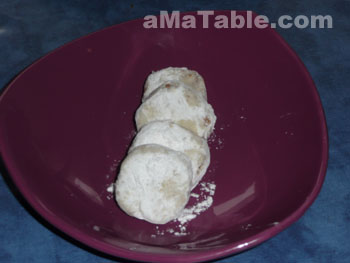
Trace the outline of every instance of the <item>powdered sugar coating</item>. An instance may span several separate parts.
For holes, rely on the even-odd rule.
[[[192,175],[191,162],[186,155],[162,146],[154,144],[149,144],[136,147],[128,153],[127,157],[123,162],[116,183],[116,200],[122,210],[131,216],[148,221],[155,224],[164,224],[178,217],[184,207],[188,201],[191,189]]]
[[[200,93],[205,100],[207,100],[207,94],[205,84],[203,79],[201,75],[196,71],[190,70],[185,67],[177,68],[179,67],[170,67],[153,72],[149,75],[145,83],[144,90],[143,101],[149,97],[151,93],[164,83],[170,81],[177,81],[182,82]]]
[[[167,82],[163,84],[150,95],[140,106],[136,112],[135,118],[136,124],[138,130],[151,121],[162,120],[171,120],[177,124],[193,132],[199,136],[207,139],[213,130],[216,121],[216,117],[210,104],[207,103],[199,93],[183,83],[173,81],[175,82]]]
[[[133,142],[129,151],[133,150],[135,147],[146,144],[158,144],[183,153],[187,155],[191,161],[193,174],[192,185],[192,189],[195,187],[205,174],[210,162],[210,153],[207,141],[188,130],[183,128],[172,121],[153,121],[144,126],[138,133]]]

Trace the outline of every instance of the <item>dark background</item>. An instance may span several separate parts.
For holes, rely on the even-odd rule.
[[[152,14],[159,14],[159,10],[178,10],[182,11],[201,10],[251,10],[269,17],[271,21],[276,21],[280,15],[331,15],[333,19],[333,29],[276,29],[298,54],[308,69],[317,87],[325,110],[329,132],[330,154],[327,175],[320,195],[303,217],[286,230],[258,247],[217,262],[350,262],[350,135],[350,0],[275,1],[251,0],[232,1],[226,0],[208,1],[191,1],[187,0],[169,1],[138,0],[132,1],[122,0],[0,0],[0,89],[4,88],[11,79],[27,66],[48,52],[72,40],[111,25]],[[36,216],[34,212],[25,208],[25,203],[7,181],[6,173],[2,167],[0,181],[0,262],[113,262],[113,258],[108,257],[84,247],[62,236]]]

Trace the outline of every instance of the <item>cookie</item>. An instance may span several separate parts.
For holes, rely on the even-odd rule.
[[[211,106],[199,93],[183,83],[175,81],[169,82],[163,84],[150,95],[140,106],[136,112],[135,119],[137,130],[140,130],[143,126],[152,121],[161,120],[170,120],[183,127],[193,132],[199,136],[207,139],[213,130],[216,121],[216,117]]]
[[[152,144],[147,144],[136,147],[132,149],[122,163],[121,168],[116,181],[116,191],[115,198],[121,209],[131,216],[156,224],[164,224],[178,217],[188,201],[190,195],[192,176],[191,162],[186,155],[163,146]]]
[[[197,91],[202,95],[205,100],[207,100],[207,96],[206,87],[203,79],[201,75],[196,71],[190,70],[185,67],[177,68],[179,67],[170,67],[153,72],[149,75],[146,81],[144,86],[144,90],[143,101],[149,97],[152,92],[165,82],[172,81],[177,81],[182,82]]]
[[[189,159],[191,160],[193,177],[192,182],[192,189],[195,187],[205,174],[210,162],[210,151],[206,140],[198,136],[192,132],[170,121],[153,121],[144,126],[138,133],[134,139],[129,151],[131,151],[136,147],[147,144],[156,144],[164,146],[176,151],[186,154]]]

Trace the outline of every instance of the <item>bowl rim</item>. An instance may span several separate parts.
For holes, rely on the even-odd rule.
[[[308,70],[297,54],[282,37],[277,31],[269,26],[265,30],[272,34],[292,57],[296,60],[303,72],[302,73],[306,79],[312,91],[320,120],[322,139],[322,149],[320,167],[316,183],[302,205],[278,224],[269,226],[268,228],[248,238],[226,245],[222,247],[204,251],[191,251],[186,254],[177,255],[175,254],[158,254],[143,252],[122,248],[107,244],[76,229],[69,224],[45,210],[21,181],[21,173],[17,170],[16,165],[7,153],[0,136],[0,156],[4,163],[11,178],[21,194],[32,208],[51,225],[79,242],[109,255],[122,258],[140,261],[165,262],[198,262],[216,259],[233,255],[256,246],[276,235],[298,220],[314,202],[322,187],[326,173],[329,155],[329,140],[326,119],[320,96]],[[144,18],[138,18],[107,27],[85,35],[62,45],[44,55],[36,60],[22,71],[14,78],[10,82],[0,93],[0,104],[4,101],[7,92],[16,82],[21,77],[43,60],[54,54],[60,50],[76,42],[106,30],[122,26],[126,24],[140,23]],[[251,10],[215,10],[215,14],[223,14],[232,11],[246,13]],[[187,11],[180,14],[196,14],[196,11]],[[253,18],[258,15],[255,12],[251,11]]]

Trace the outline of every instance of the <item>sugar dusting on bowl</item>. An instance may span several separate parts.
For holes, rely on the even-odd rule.
[[[184,209],[179,217],[171,222],[169,223],[173,226],[165,229],[161,229],[162,226],[155,226],[155,233],[150,236],[155,239],[158,236],[162,236],[167,233],[176,236],[185,236],[191,233],[187,231],[188,223],[193,220],[202,213],[209,209],[213,202],[213,197],[215,193],[216,188],[216,184],[213,182],[201,182],[199,185],[199,193],[191,193],[190,200],[192,204],[188,206]]]
[[[190,221],[195,218],[201,213],[205,211],[212,205],[213,201],[213,197],[212,197],[215,193],[216,186],[214,183],[210,183],[202,182],[200,185],[200,189],[201,193],[200,195],[192,193],[191,196],[192,197],[196,198],[197,202],[192,206],[184,209],[181,216],[176,219],[182,225]],[[200,201],[201,196],[205,198]]]
[[[186,228],[186,224],[208,209],[212,205],[213,201],[213,197],[215,193],[216,188],[216,184],[213,182],[204,182],[200,183],[200,194],[191,193],[191,198],[195,198],[196,202],[191,206],[184,209],[180,217],[178,217],[175,221],[179,223],[179,227],[181,231],[178,235],[183,234],[185,234]]]

